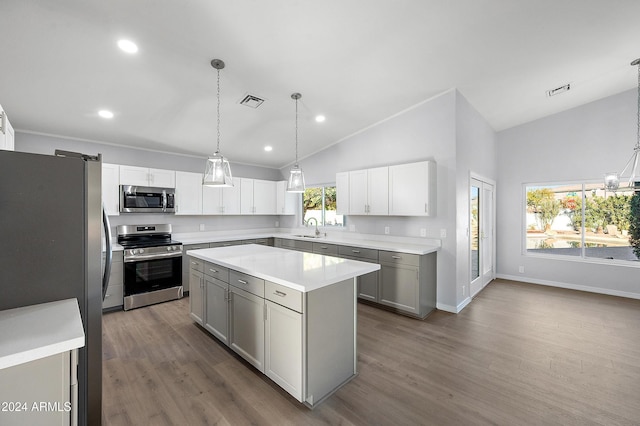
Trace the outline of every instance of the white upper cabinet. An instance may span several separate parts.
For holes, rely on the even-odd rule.
[[[175,171],[175,179],[176,215],[201,215],[203,212],[203,198],[202,173]]]
[[[426,161],[422,162],[399,165],[389,167],[389,214],[400,216],[436,216],[436,164],[432,161]]]
[[[349,172],[341,172],[336,174],[336,211],[338,215],[350,215],[349,206],[349,198],[350,193],[349,188]]]
[[[288,192],[286,191],[287,185],[287,181],[278,181],[276,184],[276,211],[278,215],[294,215],[296,211],[296,204],[299,198],[296,193]]]
[[[170,170],[147,168],[132,166],[128,166],[120,165],[120,184],[125,185],[144,186],[166,188],[175,188],[175,171]]]
[[[277,214],[276,209],[276,191],[277,185],[275,181],[270,181],[245,178],[240,178],[241,182],[241,189],[240,193],[241,199],[241,214],[248,214],[271,215]]]
[[[15,148],[15,136],[13,127],[9,121],[6,113],[0,104],[0,149],[13,151]]]
[[[114,164],[102,163],[102,200],[106,213],[111,216],[115,215],[119,215],[119,165]]]
[[[203,214],[208,215],[217,215],[221,214],[232,215],[236,215],[240,214],[241,187],[240,178],[233,177],[233,187],[214,187],[202,186],[203,210]]]
[[[389,215],[388,194],[388,167],[379,167],[370,169],[353,171],[349,172],[349,214],[354,215]]]

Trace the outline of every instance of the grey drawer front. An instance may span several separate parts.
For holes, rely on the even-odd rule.
[[[193,269],[198,271],[204,273],[205,261],[192,257],[191,256],[189,261],[190,269]]]
[[[265,293],[264,290],[265,284],[264,286],[265,281],[247,274],[242,273],[237,271],[231,270],[229,273],[229,284],[242,289],[263,298]]]
[[[225,267],[209,262],[205,262],[204,273],[208,276],[215,278],[226,283],[230,282],[229,281],[229,269]]]
[[[281,247],[293,249],[303,251],[312,252],[313,248],[313,245],[311,241],[306,241],[290,239],[281,239]]]
[[[313,242],[313,252],[319,254],[333,255],[337,255],[338,253],[338,245],[317,242]]]
[[[378,250],[372,249],[349,246],[338,246],[338,254],[341,256],[371,260],[378,261]]]
[[[265,298],[278,304],[293,310],[302,314],[302,292],[268,281],[265,281]]]
[[[397,252],[383,251],[379,251],[379,261],[381,262],[394,263],[415,266],[419,266],[420,257],[419,255],[411,254]]]
[[[189,250],[205,249],[210,247],[209,244],[210,243],[202,243],[200,244],[196,244],[186,245],[183,247],[183,251],[185,252]]]

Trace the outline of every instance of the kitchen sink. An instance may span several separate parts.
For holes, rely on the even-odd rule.
[[[321,238],[321,236],[311,235],[310,235],[297,234],[292,236],[297,237],[312,238],[316,239],[317,238]]]

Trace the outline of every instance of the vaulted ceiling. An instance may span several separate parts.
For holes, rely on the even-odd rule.
[[[1,0],[0,7],[0,101],[18,131],[42,133],[204,157],[216,150],[216,72],[209,63],[214,57],[227,63],[221,74],[221,150],[231,161],[280,168],[294,161],[295,104],[290,95],[299,91],[299,157],[308,156],[396,113],[451,88],[457,88],[497,131],[636,87],[638,71],[628,63],[640,56],[640,3],[636,0],[547,0],[525,1],[501,0],[328,0],[322,1],[260,0]],[[116,47],[119,39],[132,39],[139,47],[138,54],[128,55]],[[247,93],[266,100],[256,109],[238,103]],[[570,91],[549,98],[545,91],[570,83]],[[114,118],[106,120],[97,116],[100,109],[113,110]],[[319,113],[327,117],[324,123],[314,121]]]

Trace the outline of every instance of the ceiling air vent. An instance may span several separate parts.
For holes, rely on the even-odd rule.
[[[570,90],[570,83],[550,90],[546,92],[548,97],[550,97],[562,93],[566,92]]]
[[[265,100],[261,98],[254,95],[248,94],[247,94],[238,102],[242,105],[244,105],[255,109],[259,107]]]

